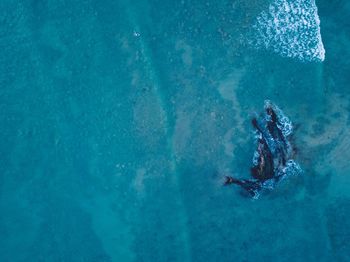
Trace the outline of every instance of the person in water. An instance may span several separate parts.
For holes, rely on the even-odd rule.
[[[259,118],[253,118],[252,124],[256,131],[258,139],[257,144],[256,156],[253,167],[251,169],[251,174],[252,178],[248,179],[238,179],[231,176],[226,176],[225,179],[224,185],[228,185],[235,184],[239,186],[249,193],[252,197],[256,198],[259,196],[259,192],[264,188],[268,188],[272,187],[282,179],[287,162],[292,156],[290,143],[288,140],[288,136],[292,131],[284,132],[283,128],[283,124],[279,118],[279,114],[274,110],[274,106],[270,102],[266,102],[264,114],[261,114]]]

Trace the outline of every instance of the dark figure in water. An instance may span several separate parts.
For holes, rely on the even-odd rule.
[[[257,164],[252,167],[251,170],[251,174],[253,178],[262,181],[273,178],[274,174],[274,164],[272,154],[267,144],[264,139],[260,138],[259,140],[258,138],[258,146],[257,151],[258,155]]]
[[[291,132],[291,125],[288,119],[284,117],[283,120],[288,122],[283,123],[280,119],[282,112],[276,107],[269,102],[266,102],[265,107],[265,112],[258,117],[252,120],[252,124],[256,131],[257,137],[257,149],[255,155],[254,164],[251,170],[252,179],[238,179],[230,176],[226,176],[225,185],[235,184],[238,185],[249,193],[252,197],[256,198],[259,196],[259,192],[264,188],[272,188],[284,177],[288,159],[291,160],[293,150],[288,139]]]
[[[252,197],[256,197],[261,189],[261,184],[258,180],[246,179],[237,179],[230,176],[226,176],[226,180],[224,184],[226,185],[235,184],[240,186],[248,192]]]

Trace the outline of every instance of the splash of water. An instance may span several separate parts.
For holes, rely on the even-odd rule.
[[[320,22],[317,11],[317,7],[314,0],[274,0],[267,11],[263,11],[258,17],[253,27],[255,32],[252,43],[255,47],[267,49],[286,57],[295,58],[305,61],[324,61],[325,57],[325,50],[322,41],[320,30]]]

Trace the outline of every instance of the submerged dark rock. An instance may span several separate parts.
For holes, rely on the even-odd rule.
[[[249,193],[254,198],[258,198],[262,190],[273,190],[277,184],[288,176],[300,174],[301,170],[298,164],[293,159],[294,151],[290,141],[292,130],[292,125],[290,121],[277,106],[273,104],[269,101],[265,101],[264,112],[252,119],[252,124],[255,129],[255,131],[257,142],[257,148],[254,154],[253,161],[253,165],[251,169],[251,178],[247,179],[238,179],[230,176],[226,176],[225,185],[234,184],[238,185]]]

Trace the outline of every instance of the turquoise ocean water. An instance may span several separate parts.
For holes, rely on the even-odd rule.
[[[345,0],[316,0],[325,55],[324,62],[307,59],[307,49],[317,35],[304,33],[300,41],[306,44],[297,49],[286,37],[259,38],[257,29],[268,25],[269,18],[265,16],[266,24],[260,27],[256,23],[258,17],[269,11],[273,1],[265,0],[180,1],[164,0],[75,0],[31,0],[25,1],[1,0],[0,8],[0,261],[218,261],[350,261],[350,91],[350,2]],[[273,191],[255,200],[242,196],[238,187],[222,187],[224,173],[248,178],[255,146],[250,121],[255,112],[260,112],[267,98],[276,103],[295,124],[295,143],[298,149],[297,160],[305,172],[300,176],[290,178]],[[306,59],[293,55],[294,49],[306,55]],[[312,11],[313,5],[306,5],[305,13]],[[286,1],[276,0],[277,5]]]

